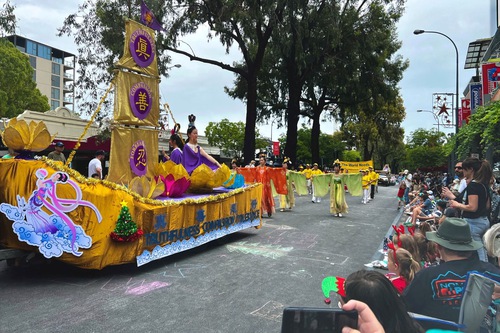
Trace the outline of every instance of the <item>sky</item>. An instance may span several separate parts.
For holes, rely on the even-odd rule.
[[[407,135],[418,128],[431,129],[436,127],[434,116],[429,112],[417,112],[417,110],[432,110],[434,93],[455,93],[456,54],[452,43],[443,36],[428,33],[414,36],[413,31],[417,29],[438,31],[447,35],[456,43],[459,53],[459,93],[460,97],[471,77],[476,74],[473,69],[463,70],[468,44],[478,39],[491,37],[495,31],[491,16],[492,0],[407,0],[405,13],[397,25],[398,35],[403,47],[397,52],[411,63],[399,85],[406,112],[406,118],[402,125]],[[235,76],[231,73],[214,66],[190,61],[186,57],[172,54],[172,65],[180,64],[180,68],[172,67],[168,77],[162,77],[160,87],[161,103],[168,103],[173,113],[175,120],[181,124],[181,132],[186,131],[188,114],[195,114],[197,118],[196,125],[202,135],[209,121],[217,122],[225,118],[231,121],[245,121],[246,106],[240,101],[231,99],[224,91],[225,86],[232,87]],[[76,47],[71,37],[56,37],[57,28],[62,26],[65,17],[76,12],[83,0],[10,0],[16,7],[15,13],[18,20],[18,29],[16,33],[36,41],[77,54]],[[207,29],[202,28],[195,34],[182,38],[181,48],[189,51],[188,43],[197,56],[215,59],[230,64],[240,59],[241,55],[235,47],[229,54],[225,54],[225,49],[217,40],[207,41]],[[285,133],[286,129],[277,127],[277,122],[258,125],[260,133],[269,138],[276,140],[281,133]],[[330,121],[321,123],[321,132],[332,133],[339,127]],[[441,126],[441,131],[448,133],[454,132],[453,128],[446,129]],[[0,7],[5,1],[0,0]]]

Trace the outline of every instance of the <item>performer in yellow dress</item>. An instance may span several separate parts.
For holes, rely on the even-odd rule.
[[[286,181],[287,191],[288,191],[286,195],[282,195],[282,194],[279,196],[280,200],[280,211],[282,212],[286,209],[291,209],[295,206],[295,202],[293,184],[292,178],[290,175],[291,171],[287,169],[290,164],[291,166],[291,162],[289,158],[285,157],[283,160],[283,169],[285,170],[286,174]]]
[[[344,184],[348,185],[351,196],[361,196],[362,192],[362,184],[361,182],[362,178],[360,174],[342,174],[340,171],[341,162],[337,159],[333,165],[334,172],[332,173],[320,174],[313,176],[313,180],[314,192],[317,197],[324,197],[330,190],[330,212],[336,216],[341,217],[348,212],[348,207],[345,198]]]
[[[348,212],[348,206],[345,199],[345,192],[344,188],[345,184],[344,178],[341,173],[341,167],[339,161],[334,161],[333,168],[332,179],[330,183],[330,212],[336,216],[341,217],[346,213]]]
[[[314,163],[311,172],[311,179],[312,197],[312,201],[313,203],[317,203],[321,202],[321,198],[315,195],[314,183],[313,182],[313,177],[323,174],[322,170],[320,169],[319,168],[318,163]]]

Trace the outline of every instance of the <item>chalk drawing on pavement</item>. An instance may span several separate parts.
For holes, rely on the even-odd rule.
[[[308,279],[313,277],[312,274],[311,274],[305,270],[301,269],[302,270],[294,271],[289,275],[292,277],[296,277],[300,279]]]
[[[165,267],[166,269],[162,272],[158,274],[165,276],[163,277],[166,277],[185,278],[191,275],[196,272],[196,271],[205,269],[208,266],[204,264],[182,264],[174,263],[173,265],[169,265]]]
[[[261,307],[251,312],[250,314],[256,316],[276,321],[281,321],[282,314],[284,307],[284,305],[280,303],[273,301],[269,301],[266,303]]]
[[[245,241],[232,244],[226,245],[226,247],[230,252],[240,252],[246,254],[251,254],[261,256],[268,258],[276,259],[287,255],[291,251],[293,250],[293,247],[283,247],[280,245],[273,245],[257,243],[249,243]]]
[[[317,243],[318,234],[305,233],[297,231],[289,230],[280,230],[278,229],[265,235],[269,243],[275,245],[284,245],[293,244],[294,248],[308,249],[313,248]]]
[[[172,283],[168,283],[159,281],[154,281],[152,282],[143,284],[143,285],[132,288],[130,288],[126,290],[125,294],[132,295],[140,295],[145,294],[154,290],[170,286],[171,284]]]

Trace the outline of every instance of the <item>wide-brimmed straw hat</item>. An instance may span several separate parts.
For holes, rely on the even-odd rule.
[[[483,237],[483,239],[484,245],[489,255],[493,257],[499,257],[500,255],[500,237],[499,239],[500,231],[500,223],[497,223],[487,230]]]
[[[432,241],[448,249],[456,251],[472,251],[477,250],[483,247],[482,242],[473,240],[471,235],[470,228],[467,221],[459,218],[446,218],[440,225],[438,230],[434,232],[426,232],[426,238],[430,241]]]

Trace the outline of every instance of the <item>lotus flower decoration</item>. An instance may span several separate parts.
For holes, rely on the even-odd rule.
[[[16,151],[22,151],[39,152],[45,150],[51,143],[55,136],[51,136],[44,122],[41,121],[37,123],[32,120],[29,124],[24,120],[17,120],[17,118],[12,118],[2,134],[3,143],[8,147]]]
[[[171,197],[173,198],[180,197],[187,191],[191,183],[185,176],[176,180],[173,174],[169,174],[165,177],[162,175],[158,176],[161,182],[163,182],[165,186],[165,190],[162,194],[162,196]]]
[[[224,182],[228,181],[231,171],[224,163],[221,167],[214,171],[204,164],[202,164],[193,171],[191,175],[191,185],[189,189],[192,192],[203,193],[212,192],[213,188],[222,186]]]
[[[160,175],[165,177],[171,174],[174,176],[175,180],[177,180],[181,178],[185,178],[189,181],[190,177],[188,173],[182,164],[177,164],[171,161],[167,161],[167,162],[158,163],[155,168],[154,173],[155,176],[160,176]]]
[[[165,190],[165,184],[161,181],[158,182],[154,179],[149,180],[145,175],[140,177],[136,177],[131,180],[129,184],[129,188],[133,191],[146,198],[155,198],[161,195]]]

